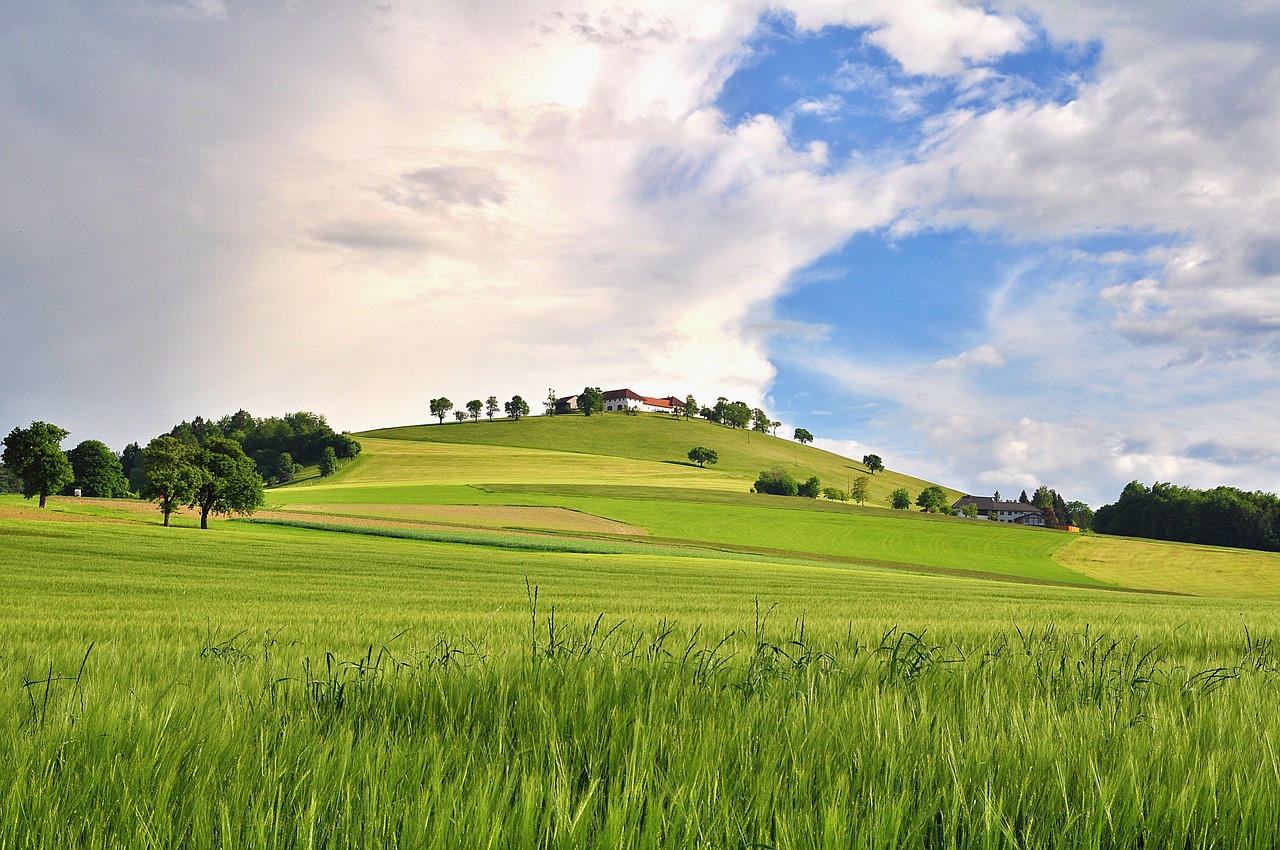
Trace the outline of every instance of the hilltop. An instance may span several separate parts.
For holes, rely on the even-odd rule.
[[[914,496],[933,482],[889,470],[873,474],[859,461],[769,434],[729,428],[700,419],[685,419],[663,414],[643,413],[634,416],[607,414],[589,417],[576,415],[526,417],[518,421],[502,420],[393,427],[362,432],[358,438],[517,448],[627,459],[687,467],[698,474],[686,477],[691,486],[747,492],[762,470],[780,466],[802,480],[815,474],[824,485],[847,490],[851,481],[862,474],[869,477],[867,505],[883,506],[890,491],[903,486]],[[704,470],[687,460],[687,452],[696,445],[716,450],[720,461]],[[964,494],[944,486],[952,500]],[[632,483],[642,485],[654,482],[637,477]]]

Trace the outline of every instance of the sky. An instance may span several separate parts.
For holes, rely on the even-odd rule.
[[[340,431],[428,421],[430,399],[523,395],[537,411],[549,388],[564,396],[587,386],[745,401],[817,436],[818,445],[980,495],[1046,486],[1098,507],[1133,479],[1276,491],[1280,465],[1280,10],[1273,2],[856,0],[592,2],[588,0],[48,0],[0,5],[0,431],[43,419],[119,449],[195,416],[319,411]]]

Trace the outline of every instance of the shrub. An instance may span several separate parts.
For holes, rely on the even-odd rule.
[[[809,498],[817,498],[821,490],[820,481],[816,476],[812,476],[797,487],[797,492],[799,496]]]
[[[847,501],[849,497],[848,493],[841,489],[832,487],[827,487],[822,489],[822,494],[826,499],[834,501]]]
[[[894,490],[888,497],[888,501],[892,508],[899,510],[903,510],[908,509],[911,505],[911,500],[910,495],[905,487],[901,487]]]
[[[755,484],[756,492],[776,495],[791,496],[797,495],[798,487],[796,480],[784,469],[775,467],[771,469],[762,471]]]

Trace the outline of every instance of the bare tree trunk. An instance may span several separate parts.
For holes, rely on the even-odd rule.
[[[208,516],[211,508],[207,506],[201,506],[201,523],[200,527],[207,530],[208,526]]]

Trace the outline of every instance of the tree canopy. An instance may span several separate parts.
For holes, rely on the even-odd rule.
[[[888,502],[893,509],[900,510],[904,510],[910,508],[911,504],[910,494],[905,487],[900,487],[891,492],[888,498]]]
[[[1093,518],[1093,529],[1100,533],[1280,552],[1280,499],[1271,493],[1249,492],[1225,486],[1202,490],[1158,482],[1149,487],[1136,480],[1127,484],[1116,503],[1100,507]]]
[[[492,395],[487,398],[485,405],[485,413],[491,422],[493,418],[501,408],[496,396]]]
[[[814,438],[811,432],[803,428],[796,428],[794,431],[793,439],[804,445],[812,442]]]
[[[208,529],[209,513],[251,513],[264,503],[263,481],[252,460],[245,455],[239,443],[228,438],[214,437],[194,452],[192,459],[195,485],[189,497],[189,505],[200,509],[200,528]]]
[[[578,408],[587,416],[602,413],[604,409],[604,399],[602,390],[598,387],[585,387],[578,396],[577,401]]]
[[[690,460],[697,463],[702,467],[709,463],[714,464],[718,462],[718,454],[715,450],[700,446],[690,449],[687,455]]]
[[[143,451],[144,482],[141,491],[143,498],[157,502],[163,517],[163,525],[169,527],[171,513],[191,499],[195,491],[198,479],[194,461],[196,449],[169,435],[164,435],[152,439]]]
[[[867,467],[869,471],[873,474],[884,470],[884,465],[881,457],[875,454],[866,454],[862,459],[863,465]]]
[[[466,408],[469,415],[473,422],[477,421],[484,407],[484,403],[478,399],[474,399],[466,402]]]
[[[864,475],[860,475],[854,478],[850,485],[850,498],[861,505],[864,504],[868,493],[868,487],[870,479]]]
[[[517,421],[522,417],[529,414],[530,409],[529,406],[521,396],[515,394],[509,402],[504,403],[503,408],[507,415],[512,419]]]
[[[127,496],[130,491],[120,458],[102,442],[97,440],[84,440],[66,454],[72,466],[74,478],[67,489],[80,489],[83,495],[107,498]]]
[[[442,426],[445,417],[449,411],[453,409],[453,402],[446,397],[430,399],[429,404],[431,414],[437,417]]]
[[[288,481],[296,470],[302,466],[319,463],[326,447],[332,447],[339,459],[355,458],[361,450],[359,442],[348,433],[335,433],[323,415],[302,411],[286,414],[282,417],[257,418],[241,408],[237,413],[215,420],[207,420],[198,416],[189,422],[185,421],[170,430],[169,435],[192,447],[202,446],[212,437],[225,437],[236,441],[253,460],[263,478],[276,483]]]
[[[798,485],[794,477],[786,470],[780,467],[776,467],[762,471],[755,483],[754,489],[759,493],[787,496],[795,496],[798,492]]]
[[[59,491],[74,479],[73,466],[59,445],[70,434],[67,430],[45,422],[35,421],[27,428],[14,428],[3,441],[3,451],[0,455],[0,462],[22,481],[22,493],[25,498],[39,497],[39,507],[45,507],[48,495]]]
[[[930,485],[922,490],[917,497],[915,504],[928,512],[949,512],[949,500],[945,491],[939,485]]]

